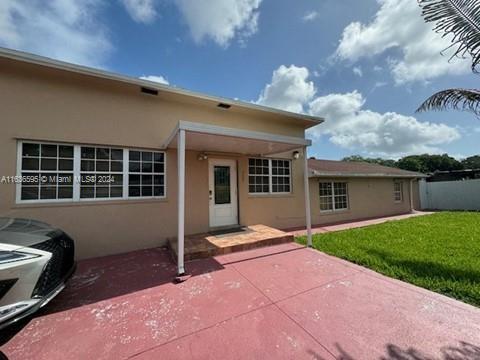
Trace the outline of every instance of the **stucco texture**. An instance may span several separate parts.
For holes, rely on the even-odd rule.
[[[305,124],[299,120],[234,107],[227,111],[219,109],[212,102],[160,92],[158,96],[143,95],[137,86],[0,58],[0,93],[2,100],[2,130],[0,134],[0,176],[14,176],[16,172],[18,139],[112,146],[158,150],[171,134],[177,124],[181,120],[304,138]],[[75,239],[77,259],[81,259],[163,245],[168,237],[175,236],[177,231],[177,166],[176,151],[170,148],[167,152],[167,178],[166,199],[98,201],[57,204],[15,204],[15,184],[0,184],[0,216],[32,218],[47,222],[64,230]],[[287,196],[271,196],[253,197],[248,195],[248,179],[247,156],[232,156],[238,163],[239,220],[242,225],[262,224],[282,228],[302,225],[304,221],[303,161],[293,161],[293,193]],[[208,161],[198,161],[198,152],[186,151],[186,199],[185,234],[208,232]],[[283,156],[291,157],[291,153]]]

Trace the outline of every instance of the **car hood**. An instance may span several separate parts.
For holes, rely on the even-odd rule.
[[[52,238],[52,236],[57,230],[49,225],[39,221],[27,219],[9,218],[0,218],[0,243],[11,245],[18,249],[24,247],[28,247],[43,242]]]

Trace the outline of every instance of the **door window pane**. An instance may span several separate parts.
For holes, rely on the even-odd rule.
[[[230,178],[230,166],[214,166],[214,186],[215,204],[231,204]]]

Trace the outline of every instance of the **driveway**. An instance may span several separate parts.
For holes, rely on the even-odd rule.
[[[480,309],[386,277],[347,262],[291,243],[186,263],[191,276],[186,282],[174,284],[175,269],[166,250],[156,249],[94,259],[80,262],[77,273],[65,290],[34,318],[13,333],[3,335],[5,343],[0,349],[11,359],[335,359],[480,359]]]

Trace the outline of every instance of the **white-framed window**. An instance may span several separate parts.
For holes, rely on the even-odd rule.
[[[135,151],[129,150],[129,157],[128,180],[128,196],[131,198],[158,197],[164,197],[165,193],[165,152],[139,151]]]
[[[397,202],[402,202],[403,200],[403,182],[399,181],[394,181],[394,201]]]
[[[282,194],[291,193],[291,161],[282,159],[253,158],[249,158],[249,171],[248,175],[249,180],[248,185],[250,194]]]
[[[53,143],[34,141],[18,141],[17,156],[17,172],[15,180],[17,192],[16,198],[18,203],[95,201],[102,200],[166,198],[166,154],[162,151],[142,150],[114,147]]]
[[[19,152],[19,168],[16,174],[20,176],[16,183],[21,182],[21,186],[18,195],[21,200],[30,201],[40,201],[47,200],[51,201],[60,200],[68,200],[73,198],[73,182],[74,170],[73,166],[74,158],[74,148],[70,145],[64,145],[30,142],[23,142]]]
[[[94,199],[123,198],[123,149],[106,147],[102,147],[80,146],[80,173],[81,177],[80,186],[80,199]]]
[[[345,182],[319,182],[320,209],[322,212],[339,211],[348,209],[348,184]]]

